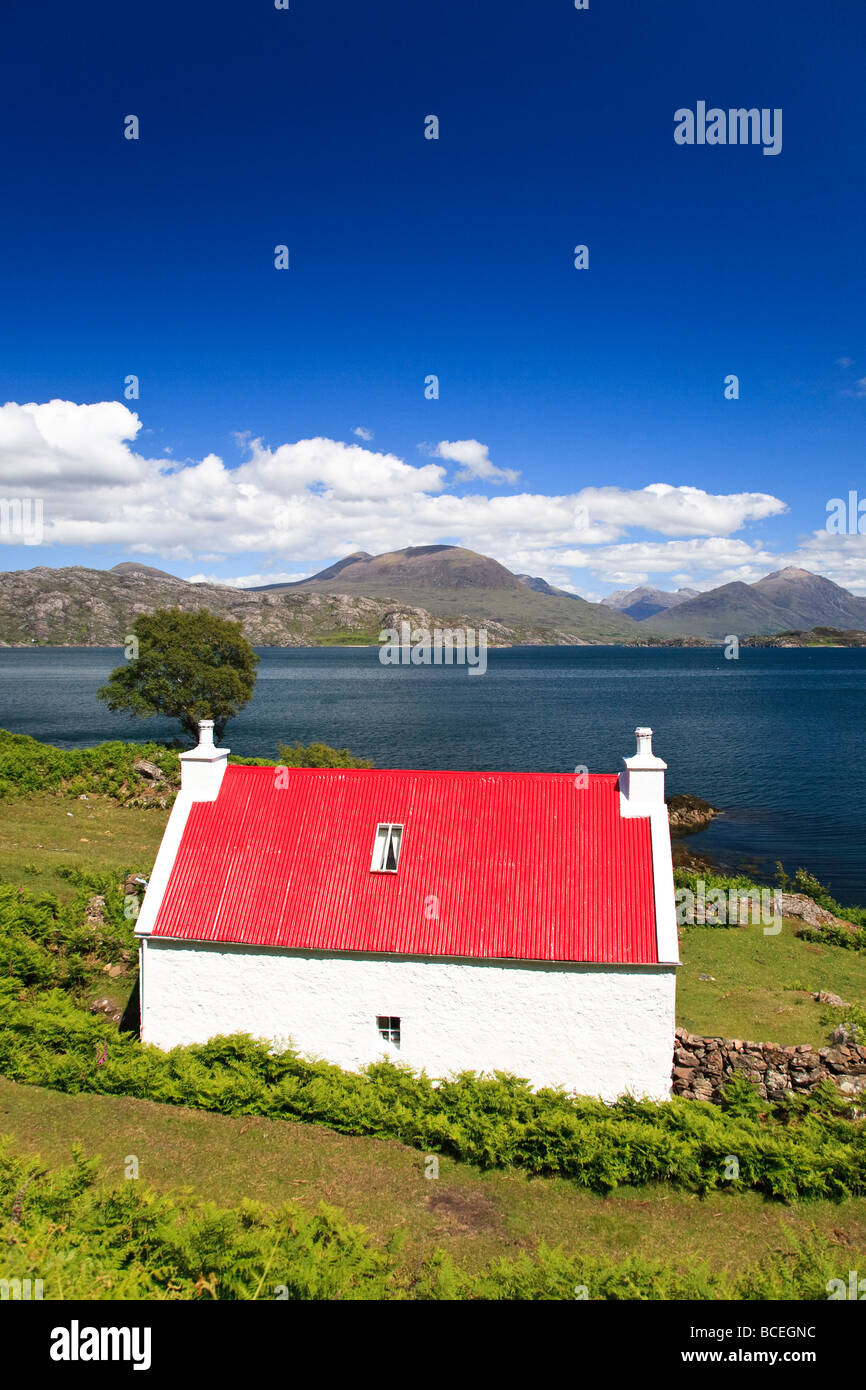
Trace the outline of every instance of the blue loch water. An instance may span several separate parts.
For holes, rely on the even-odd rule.
[[[866,649],[741,649],[739,660],[725,660],[721,649],[518,648],[490,651],[486,675],[470,676],[465,667],[384,667],[373,648],[262,649],[255,698],[228,727],[225,742],[239,754],[275,756],[278,743],[320,740],[372,758],[378,766],[563,771],[585,764],[591,772],[618,771],[622,755],[634,752],[634,726],[648,724],[655,730],[654,748],[669,763],[668,791],[695,793],[726,812],[689,844],[721,864],[771,873],[777,859],[790,871],[807,866],[845,902],[866,902]],[[95,697],[96,689],[122,657],[118,649],[0,649],[0,726],[66,747],[88,746],[106,739],[176,739],[179,726],[163,719],[138,720],[108,711]]]

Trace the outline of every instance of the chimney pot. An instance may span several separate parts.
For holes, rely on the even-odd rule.
[[[654,755],[652,748],[652,728],[640,726],[635,729],[636,751],[631,757],[623,759],[623,770],[620,774],[621,810],[624,815],[646,815],[654,805],[664,807],[664,775],[667,766],[663,760]]]
[[[229,749],[217,749],[214,744],[214,720],[198,720],[199,742],[195,747],[180,755],[181,771],[181,789],[189,794],[191,801],[207,801],[216,799],[226,766]]]

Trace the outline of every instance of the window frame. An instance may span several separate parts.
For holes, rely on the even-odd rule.
[[[377,1029],[381,1041],[385,1042],[399,1050],[401,1046],[402,1027],[401,1016],[385,1015],[376,1015],[376,1022]]]
[[[379,822],[376,827],[370,866],[370,872],[396,874],[399,869],[405,827],[403,823]],[[393,868],[386,866],[390,849],[394,850],[395,863]],[[381,840],[381,852],[380,849],[380,834],[383,830],[385,833]],[[398,832],[396,838],[396,845],[394,838],[394,831]]]

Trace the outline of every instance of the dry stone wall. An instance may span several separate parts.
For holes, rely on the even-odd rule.
[[[809,1092],[822,1081],[829,1079],[845,1094],[853,1095],[866,1091],[866,1047],[849,1042],[816,1049],[808,1045],[783,1046],[767,1043],[693,1035],[677,1028],[672,1079],[673,1094],[687,1098],[720,1101],[722,1088],[732,1076],[739,1075],[755,1083],[762,1098],[779,1099],[787,1092]]]

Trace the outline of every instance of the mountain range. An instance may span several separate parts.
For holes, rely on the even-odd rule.
[[[698,591],[687,588],[681,588],[672,593],[648,586],[642,586],[629,591],[618,590],[600,600],[603,604],[623,613],[637,621],[642,621],[685,601],[699,596]]]
[[[667,636],[690,634],[718,640],[732,634],[740,636],[765,635],[824,626],[846,629],[866,629],[866,598],[857,597],[825,577],[791,566],[771,574],[751,584],[740,582],[728,583],[676,604],[648,620],[654,632]]]
[[[735,582],[700,593],[685,588],[671,593],[645,586],[609,595],[602,603],[592,603],[539,577],[513,573],[495,560],[459,546],[429,545],[373,555],[359,550],[306,579],[245,589],[214,583],[193,583],[139,562],[122,562],[110,570],[40,567],[0,574],[0,645],[34,644],[108,646],[122,644],[136,616],[160,607],[200,608],[241,621],[249,640],[258,645],[360,644],[377,641],[379,631],[407,619],[416,627],[487,627],[490,644],[652,643],[772,635],[816,628],[866,629],[866,598],[859,598],[824,577],[791,566],[751,584]]]
[[[41,645],[122,646],[136,616],[159,607],[178,607],[189,611],[204,607],[218,615],[240,621],[249,640],[256,645],[364,644],[377,641],[379,632],[407,620],[415,627],[486,627],[490,645],[616,643],[633,641],[640,629],[631,619],[562,591],[537,592],[494,560],[457,547],[420,547],[376,557],[358,553],[301,582],[245,589],[212,583],[193,583],[141,563],[123,562],[109,571],[79,567],[35,569],[0,573],[0,645]]]
[[[512,573],[495,560],[457,546],[433,545],[390,552],[375,557],[359,550],[313,576],[289,585],[267,586],[268,591],[288,590],[398,597],[403,601],[471,615],[481,621],[490,616],[502,623],[546,622],[593,641],[638,641],[687,636],[718,640],[730,635],[768,635],[823,626],[866,629],[866,598],[858,598],[828,579],[797,567],[787,567],[750,584],[735,581],[701,593],[686,587],[672,593],[646,586],[615,592],[595,605],[538,577]],[[599,615],[606,609],[617,624],[617,637]]]

